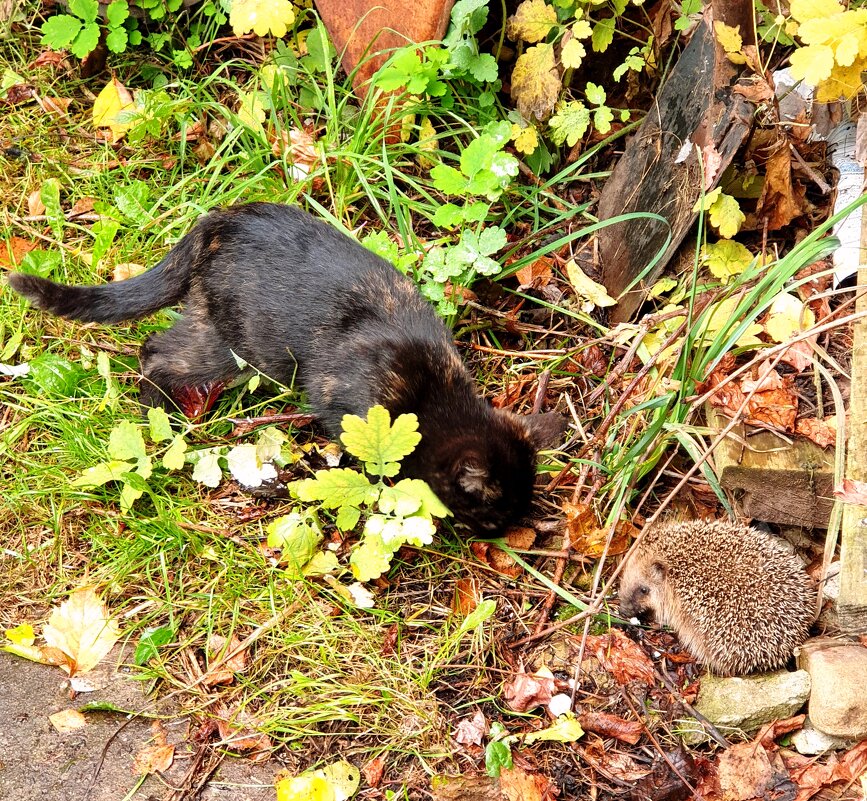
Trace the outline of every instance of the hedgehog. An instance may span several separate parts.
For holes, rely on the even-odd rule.
[[[627,560],[620,579],[619,600],[622,617],[640,619],[673,629],[688,652],[717,675],[736,675],[776,669],[786,664],[796,647],[806,639],[812,621],[814,596],[808,576],[797,558],[770,535],[748,526],[727,521],[695,520],[662,524],[647,532]]]

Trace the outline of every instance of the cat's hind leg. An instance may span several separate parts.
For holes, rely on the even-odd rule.
[[[172,328],[151,336],[141,348],[140,363],[142,378],[140,385],[140,402],[144,407],[159,406],[168,407],[175,406],[179,391],[230,383],[241,374],[241,370],[230,349],[205,314],[190,312],[181,317]]]

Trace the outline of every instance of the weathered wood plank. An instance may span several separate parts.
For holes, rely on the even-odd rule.
[[[762,431],[746,437],[743,424],[739,424],[717,447],[712,458],[715,468],[723,487],[736,494],[745,514],[759,520],[785,525],[803,526],[809,528],[827,528],[833,501],[834,450],[825,450],[808,440],[799,438],[790,444],[771,432]],[[709,426],[720,431],[730,420],[708,404],[706,411]]]
[[[342,59],[343,68],[349,75],[368,53],[377,54],[362,63],[352,81],[358,95],[365,96],[369,79],[388,57],[393,49],[409,44],[441,39],[447,27],[454,0],[415,0],[411,3],[401,0],[316,0],[315,4]]]
[[[602,280],[611,295],[620,299],[610,315],[614,322],[629,320],[682,241],[696,217],[693,208],[702,191],[702,163],[696,149],[718,165],[710,181],[715,184],[749,133],[754,107],[731,89],[740,71],[727,58],[713,36],[713,18],[739,25],[746,3],[713,1],[636,134],[630,141],[601,194],[597,214],[601,220],[632,212],[653,212],[667,219],[668,225],[653,219],[637,219],[614,224],[600,231],[598,237],[602,266]],[[623,295],[665,245],[671,227],[671,240],[659,262],[631,291]],[[752,24],[741,29],[747,42]],[[719,161],[709,155],[713,152],[719,156]]]
[[[841,581],[838,605],[838,616],[841,629],[850,633],[861,634],[867,633],[867,507],[845,504],[843,510],[840,557],[841,561]],[[847,453],[846,478],[867,482],[867,319],[862,317],[854,323],[851,388],[849,416],[850,426]],[[867,265],[864,256],[867,245],[867,213],[862,216],[861,245],[861,267],[858,273],[858,287],[867,287]],[[856,303],[857,312],[867,312],[867,293],[861,294]]]

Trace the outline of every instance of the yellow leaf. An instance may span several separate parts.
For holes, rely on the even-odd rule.
[[[5,635],[9,641],[17,645],[32,646],[35,641],[35,633],[32,625],[26,623],[4,631]]]
[[[769,310],[764,329],[775,342],[782,343],[815,325],[815,315],[809,307],[791,293],[783,292],[775,298]]]
[[[252,31],[259,36],[264,36],[270,33],[279,38],[285,36],[289,27],[295,20],[294,10],[289,0],[232,0],[230,15],[230,23],[235,35],[240,36]]]
[[[718,338],[724,330],[728,329],[736,313],[740,298],[736,296],[724,300],[710,306],[703,317],[705,324],[703,334],[704,343],[712,342]],[[739,347],[753,346],[763,344],[757,335],[763,331],[763,326],[752,322],[736,341],[735,345]]]
[[[335,792],[330,783],[323,777],[306,774],[301,776],[279,780],[276,785],[277,801],[335,801]]]
[[[859,36],[854,32],[850,32],[843,35],[836,46],[835,53],[835,58],[838,65],[843,66],[851,66],[859,54],[860,47]]]
[[[515,15],[508,19],[507,28],[507,35],[514,40],[522,39],[527,42],[534,43],[542,41],[557,23],[557,15],[555,9],[543,0],[525,0],[517,7]]]
[[[112,273],[112,280],[116,282],[129,279],[143,273],[146,269],[144,265],[133,263],[121,263],[114,266]]]
[[[802,79],[807,83],[813,86],[817,86],[823,81],[831,77],[834,66],[834,53],[829,45],[809,45],[794,51],[790,57],[791,73],[792,77],[798,80]]]
[[[730,238],[736,235],[745,220],[745,216],[740,209],[737,200],[731,196],[722,193],[708,209],[709,218],[712,225],[716,227],[722,237]]]
[[[252,130],[260,130],[266,118],[266,114],[262,99],[258,92],[239,92],[239,98],[240,102],[237,114],[239,122],[246,127]]]
[[[538,135],[535,126],[529,125],[522,128],[520,125],[512,124],[511,137],[514,142],[516,150],[520,152],[528,155],[533,153],[538,145]]]
[[[48,716],[53,727],[60,733],[66,733],[84,727],[87,723],[85,716],[77,710],[73,709],[64,709],[52,714]]]
[[[418,151],[434,153],[438,147],[435,128],[429,117],[426,116],[421,119],[418,132]],[[423,169],[432,169],[438,162],[419,153],[417,160],[419,166]]]
[[[592,28],[590,24],[587,20],[580,19],[572,25],[571,32],[573,37],[577,39],[582,39],[590,37],[592,34]]]
[[[790,15],[800,22],[818,18],[830,17],[845,10],[842,5],[834,0],[792,0],[790,7]]]
[[[615,305],[617,301],[609,296],[604,286],[590,279],[571,258],[566,265],[566,271],[570,282],[578,297],[583,301],[582,310],[588,313],[592,311],[594,307],[606,307]]]
[[[111,129],[113,143],[119,141],[131,127],[131,122],[125,120],[123,115],[128,115],[135,107],[131,94],[115,77],[101,90],[94,103],[92,114],[94,127]]]
[[[119,638],[120,634],[117,624],[109,618],[106,607],[91,587],[74,591],[69,599],[53,610],[48,622],[43,629],[43,636],[48,646],[57,649],[65,656],[66,660],[61,666],[69,675],[85,673],[93,669],[108,653]]]
[[[742,38],[737,27],[730,26],[718,20],[714,21],[714,29],[717,40],[723,48],[726,53],[738,53],[742,50],[743,46]]]
[[[846,67],[839,67],[834,69],[830,78],[819,85],[817,89],[816,98],[817,102],[832,102],[841,98],[846,99],[852,98],[863,88],[862,73],[867,70],[867,57],[855,61],[853,65]]]
[[[571,38],[563,45],[561,53],[561,62],[565,68],[577,69],[586,55],[586,51],[583,44],[575,38]]]
[[[704,210],[708,210],[719,198],[722,192],[722,188],[718,187],[699,198],[694,205],[693,210],[694,213]]]
[[[513,71],[511,85],[511,95],[521,114],[526,120],[532,117],[542,120],[548,117],[556,104],[561,88],[560,77],[555,67],[554,47],[549,44],[541,44],[527,49],[517,60]]]
[[[709,269],[715,277],[725,280],[733,276],[741,274],[753,262],[753,255],[743,244],[730,240],[723,239],[713,244],[706,245],[704,249],[705,256]]]

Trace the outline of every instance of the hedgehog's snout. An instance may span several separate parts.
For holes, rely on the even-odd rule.
[[[650,588],[646,585],[639,585],[632,588],[629,592],[621,593],[619,605],[620,609],[621,617],[628,619],[638,618],[642,623],[649,624],[654,622],[654,612],[650,600]]]

